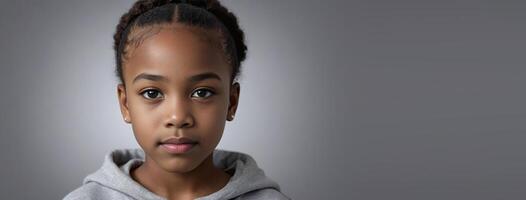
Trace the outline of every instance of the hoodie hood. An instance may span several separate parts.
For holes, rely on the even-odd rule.
[[[221,199],[231,199],[259,190],[274,190],[279,193],[280,189],[279,185],[264,174],[263,170],[258,167],[255,160],[250,156],[243,153],[217,149],[213,153],[213,159],[214,165],[232,174],[231,178],[223,188],[207,196],[197,198],[198,200]],[[122,193],[129,197],[137,199],[144,199],[164,200],[166,199],[155,194],[148,190],[130,177],[130,170],[144,162],[145,156],[143,149],[117,149],[105,156],[104,162],[101,168],[95,172],[89,175],[83,180],[83,184],[96,183],[111,190]]]

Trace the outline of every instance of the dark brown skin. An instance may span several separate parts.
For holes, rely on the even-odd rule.
[[[212,33],[208,34],[206,30],[174,23],[162,25],[158,32],[148,37],[138,46],[133,48],[128,53],[123,66],[123,72],[126,89],[121,83],[117,87],[118,96],[121,112],[126,122],[131,124],[136,139],[146,154],[145,162],[131,172],[132,178],[149,190],[158,195],[168,199],[192,199],[213,193],[224,187],[230,178],[229,174],[214,166],[212,162],[212,153],[221,139],[226,120],[232,121],[238,105],[240,89],[239,83],[231,84],[231,67],[220,49],[203,39],[205,35],[215,37]],[[197,145],[190,151],[184,154],[170,154],[159,146],[160,141],[170,137],[186,137],[198,141]],[[209,78],[195,82],[190,82],[189,77],[208,72],[217,74],[221,80]],[[156,80],[139,79],[135,82],[132,81],[141,73],[160,75],[166,79]],[[155,90],[146,93],[150,89]]]

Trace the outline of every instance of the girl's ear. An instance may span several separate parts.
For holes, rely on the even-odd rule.
[[[118,98],[120,106],[121,113],[126,123],[131,123],[131,118],[129,112],[126,93],[126,90],[123,84],[118,84],[117,88]]]
[[[239,101],[240,91],[240,86],[238,82],[237,82],[233,84],[232,85],[230,91],[229,105],[228,109],[227,118],[228,121],[232,121],[234,119],[235,113],[236,112]]]

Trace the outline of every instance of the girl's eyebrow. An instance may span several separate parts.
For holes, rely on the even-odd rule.
[[[133,83],[137,82],[138,80],[143,79],[154,81],[161,81],[166,82],[169,80],[165,77],[160,75],[149,74],[145,73],[142,73],[140,74],[134,78]]]
[[[189,81],[192,82],[198,82],[207,79],[216,79],[220,81],[222,81],[221,80],[220,76],[215,73],[211,72],[205,72],[200,74],[194,75],[188,78]]]
[[[195,75],[194,75],[188,78],[189,81],[192,82],[198,82],[207,79],[216,79],[220,81],[222,81],[221,80],[220,76],[215,73],[211,72],[207,72]],[[165,77],[160,75],[150,74],[146,73],[142,73],[140,74],[134,78],[133,83],[137,82],[138,80],[143,79],[154,81],[158,81],[169,82],[168,78]]]

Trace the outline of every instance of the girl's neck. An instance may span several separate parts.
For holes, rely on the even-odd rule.
[[[146,157],[145,162],[130,172],[131,177],[136,181],[152,192],[168,199],[193,199],[213,193],[224,187],[230,178],[230,175],[213,165],[212,154],[210,154],[203,162],[192,171],[185,173],[174,173],[168,172],[159,167],[154,161]]]

